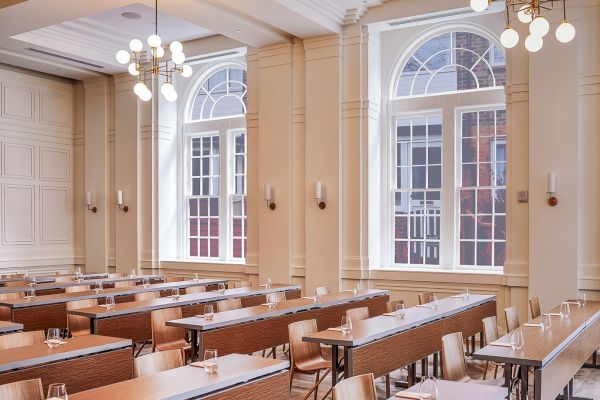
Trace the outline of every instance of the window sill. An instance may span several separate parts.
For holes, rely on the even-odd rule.
[[[387,281],[418,282],[435,282],[436,284],[469,285],[477,284],[484,285],[501,285],[505,282],[506,277],[502,271],[455,270],[438,268],[434,269],[388,267],[390,268],[379,268],[371,270],[370,274],[371,280]]]
[[[254,265],[249,265],[243,262],[217,260],[185,259],[186,260],[178,259],[173,260],[163,260],[160,262],[161,268],[165,269],[187,271],[193,272],[198,271],[224,272],[229,273],[235,273],[258,274],[258,266]]]
[[[408,272],[431,273],[459,274],[467,274],[490,275],[504,275],[503,270],[487,269],[474,269],[458,268],[454,269],[450,268],[437,268],[412,267],[391,266],[389,267],[384,267],[371,269],[374,271],[386,271]]]

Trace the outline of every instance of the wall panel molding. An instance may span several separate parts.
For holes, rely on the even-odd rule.
[[[2,242],[4,245],[23,244],[33,244],[35,241],[35,187],[32,185],[4,184],[2,186]]]
[[[2,141],[2,178],[34,179],[35,163],[35,149],[33,145],[20,144]]]
[[[66,187],[40,187],[40,243],[72,243],[71,226],[71,216],[72,210],[70,189]]]
[[[71,151],[64,149],[43,147],[39,147],[39,179],[43,181],[52,181],[68,183],[70,181],[71,171]]]
[[[4,119],[29,122],[35,122],[35,92],[33,88],[15,84],[2,82],[1,87],[1,97],[0,101],[2,105],[0,112],[0,116]]]

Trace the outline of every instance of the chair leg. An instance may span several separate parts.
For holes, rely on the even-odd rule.
[[[487,376],[487,372],[489,367],[489,361],[486,361],[485,366],[485,368],[483,376],[483,380],[485,380]]]
[[[332,370],[329,368],[328,367],[325,371],[325,372],[311,389],[305,396],[303,399],[303,400],[307,400],[313,392],[318,391],[318,387],[323,380],[328,374]]]
[[[385,376],[386,382],[386,398],[390,398],[391,394],[390,379],[390,374],[386,374]]]
[[[272,353],[273,359],[276,359],[276,347],[273,347],[272,349]]]
[[[294,370],[293,365],[290,369],[289,386],[289,392],[291,392],[292,385],[294,373]]]
[[[320,370],[318,370],[316,374],[315,383],[316,386],[317,384],[317,388],[314,392],[314,400],[317,400],[318,392],[318,385],[320,373]]]
[[[494,375],[494,379],[498,378],[497,377],[498,369],[499,369],[499,365],[497,363],[495,366]]]

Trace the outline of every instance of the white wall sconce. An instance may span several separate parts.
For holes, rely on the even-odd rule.
[[[558,204],[558,200],[556,196],[555,197],[556,189],[556,174],[553,172],[551,172],[547,174],[547,187],[548,201],[547,199],[548,204],[552,207],[556,206]]]
[[[314,193],[314,198],[319,208],[322,210],[326,208],[326,203],[324,200],[323,189],[322,184],[320,181],[316,181],[318,182],[315,182]]]
[[[97,207],[95,206],[93,206],[93,201],[92,192],[88,191],[86,194],[85,200],[86,202],[87,210],[92,212],[95,213],[97,212]]]
[[[271,209],[271,210],[275,210],[276,208],[276,204],[271,200],[273,200],[272,189],[270,184],[265,184],[264,187],[264,200],[266,201],[267,207]]]
[[[118,190],[116,195],[116,199],[118,208],[125,212],[128,212],[128,206],[123,204],[123,191],[119,190]]]

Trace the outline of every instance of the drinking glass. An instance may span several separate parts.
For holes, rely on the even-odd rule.
[[[36,295],[35,289],[29,289],[28,291],[27,289],[26,295],[25,297],[29,300],[33,299],[37,296]]]
[[[267,278],[266,283],[266,288],[270,288],[272,284],[272,280],[269,276],[269,278]]]
[[[130,278],[135,278],[136,276],[136,270],[134,269],[133,268],[130,272]]]
[[[218,284],[218,290],[219,294],[224,294],[225,292],[225,283],[221,282],[219,283]]]
[[[541,319],[541,323],[544,329],[545,330],[550,329],[552,323],[551,322],[551,316],[547,314],[542,314]]]
[[[76,271],[75,274],[76,279],[78,283],[81,283],[83,281],[83,277],[81,273],[82,272]]]
[[[198,273],[195,273],[194,276],[194,282],[198,282],[199,281],[199,277]]]
[[[171,294],[172,292],[171,296],[173,300],[179,299],[180,295],[179,290],[179,288],[173,288]]]
[[[34,276],[33,275],[30,279],[30,285],[32,286],[36,286],[37,284],[37,278]]]
[[[50,400],[67,400],[68,398],[67,392],[66,389],[66,385],[63,383],[54,383],[49,385],[47,395],[47,399]]]
[[[267,304],[270,308],[275,306],[277,302],[277,299],[275,294],[274,293],[270,293],[266,295],[266,300]]]
[[[204,353],[204,368],[207,373],[216,373],[218,369],[218,354],[216,349],[207,349]]]
[[[49,348],[55,348],[59,346],[61,342],[61,336],[60,329],[58,328],[49,328],[47,334],[47,338],[46,342]]]
[[[520,350],[523,348],[524,344],[524,339],[523,334],[521,329],[517,329],[513,331],[511,338],[511,346],[513,350]]]
[[[423,376],[419,385],[419,399],[437,400],[438,396],[438,390],[437,385],[436,378],[432,376],[425,376],[424,378]]]
[[[344,334],[348,334],[351,332],[352,328],[352,322],[351,318],[346,316],[342,316],[341,327],[342,333]]]
[[[358,282],[353,289],[353,294],[355,294],[355,295],[359,293],[361,288],[361,286],[360,282]]]
[[[586,293],[584,292],[579,292],[577,301],[578,299],[579,306],[585,306],[587,302],[586,297]]]
[[[143,287],[146,288],[150,285],[150,281],[149,278],[144,278],[142,279]]]
[[[469,300],[470,296],[469,289],[468,287],[463,290],[463,295],[462,293],[463,300]]]
[[[25,277],[23,278],[28,278],[29,276],[29,272],[26,270],[23,275]]]
[[[98,281],[95,285],[94,289],[96,292],[97,293],[101,292],[103,289],[103,283],[100,281]]]
[[[564,302],[562,302],[560,308],[560,313],[562,318],[568,318],[570,314],[570,307],[568,303]]]
[[[404,303],[399,303],[401,304],[397,304],[396,307],[395,313],[397,318],[404,319],[405,317],[405,307]]]
[[[107,296],[105,300],[105,304],[107,309],[111,309],[115,307],[115,300],[113,296]]]
[[[430,308],[433,310],[437,310],[438,308],[438,304],[437,295],[436,297],[435,295],[430,297]]]
[[[204,308],[204,316],[205,320],[210,321],[213,319],[214,313],[213,309],[213,305],[205,305]]]

